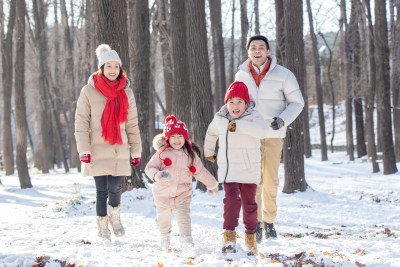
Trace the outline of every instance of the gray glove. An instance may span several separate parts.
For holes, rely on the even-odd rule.
[[[170,181],[172,179],[172,175],[168,172],[164,170],[159,172],[155,175],[155,180],[156,182],[163,181]]]
[[[279,117],[274,117],[272,122],[270,126],[273,130],[277,130],[284,126],[284,121]]]

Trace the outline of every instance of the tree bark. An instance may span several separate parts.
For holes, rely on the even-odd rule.
[[[375,33],[376,57],[377,89],[381,96],[378,102],[378,108],[380,112],[381,135],[382,139],[381,140],[383,156],[384,174],[391,174],[397,172],[393,141],[392,129],[392,125],[390,93],[389,59],[388,33],[387,26],[385,0],[375,0],[375,26],[376,24]]]
[[[235,1],[232,1],[232,6],[231,29],[231,47],[230,56],[229,75],[229,83],[231,83],[234,81],[235,69],[234,71],[235,62],[234,64],[235,54],[235,36],[234,32],[235,18]]]
[[[285,22],[284,9],[283,0],[275,0],[276,26],[276,55],[278,64],[283,64],[285,61]]]
[[[393,113],[394,136],[395,142],[395,148],[396,162],[400,162],[400,90],[399,86],[400,82],[400,21],[400,1],[396,0],[394,4],[397,12],[396,16],[396,20],[393,24],[392,43],[392,60],[391,83],[390,81],[393,99],[392,101],[394,106]]]
[[[204,1],[190,0],[185,1],[187,45],[189,62],[189,67],[190,87],[192,91],[191,97],[192,103],[196,103],[196,106],[192,106],[192,112],[191,110],[194,133],[194,140],[202,149],[207,128],[213,117],[213,112],[209,105],[212,101],[210,71],[208,57],[199,55],[208,55],[207,46],[207,37],[205,15],[205,5]],[[206,162],[205,165],[215,176],[216,173],[216,167]],[[206,191],[206,187],[202,183],[198,182],[196,187],[203,191]]]
[[[186,0],[171,0],[170,4],[171,14],[175,14],[171,18],[171,41],[173,69],[174,69],[173,78],[174,95],[173,96],[173,112],[177,117],[177,118],[183,121],[187,124],[188,129],[192,129],[191,124],[191,93],[189,75],[189,66],[187,45],[186,38],[186,21],[184,12],[181,10],[185,10]]]
[[[314,30],[313,22],[313,18],[311,8],[310,0],[306,0],[307,4],[310,32],[312,44],[312,48],[314,71],[314,80],[316,85],[316,89],[318,109],[319,127],[320,131],[321,153],[321,160],[324,161],[328,160],[327,151],[326,139],[325,124],[324,112],[323,107],[323,91],[321,81],[321,72],[317,40]]]
[[[285,47],[285,51],[286,55],[285,60],[285,66],[294,73],[295,77],[297,77],[300,88],[303,93],[305,75],[304,60],[303,24],[303,16],[302,1],[296,0],[288,0],[284,2],[285,26],[285,34],[286,38]],[[292,193],[299,189],[302,192],[307,189],[307,184],[304,171],[304,149],[302,132],[303,130],[303,120],[304,113],[302,112],[299,116],[288,128],[284,148],[284,155],[285,181],[283,189],[283,193]]]
[[[16,10],[16,0],[13,0],[10,2],[7,32],[4,36],[4,31],[2,26],[1,34],[2,40],[1,50],[2,56],[2,73],[3,95],[3,125],[2,129],[3,133],[3,158],[4,164],[5,174],[8,175],[14,174],[14,160],[13,143],[11,119],[12,88],[13,74],[13,34],[15,22]]]
[[[242,62],[246,60],[248,57],[246,48],[247,38],[249,27],[248,19],[247,14],[247,0],[240,0],[241,21],[241,54]]]
[[[260,34],[259,23],[259,2],[258,0],[254,0],[254,6],[255,22],[255,34]]]
[[[17,0],[16,5],[16,40],[15,44],[16,48],[15,67],[15,73],[17,74],[14,81],[15,95],[16,125],[16,160],[19,180],[21,188],[31,188],[32,186],[31,180],[29,174],[26,155],[27,149],[27,136],[26,111],[24,87],[25,77],[24,70],[25,72],[25,12],[26,12],[24,0]]]

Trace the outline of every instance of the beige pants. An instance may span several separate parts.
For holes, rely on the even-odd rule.
[[[159,207],[156,207],[156,222],[158,227],[161,234],[168,234],[171,230],[171,224],[172,214],[174,214],[178,225],[180,237],[191,236],[191,229],[190,206],[190,200],[181,204],[175,209]]]
[[[283,144],[283,139],[279,138],[267,138],[261,140],[262,166],[262,175],[261,184],[257,187],[256,196],[256,202],[258,206],[257,215],[258,221],[261,222],[273,223],[276,217],[277,213],[276,199],[277,195],[277,191],[279,183],[278,172]]]

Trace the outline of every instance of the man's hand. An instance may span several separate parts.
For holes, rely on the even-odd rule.
[[[80,154],[79,157],[81,162],[86,163],[90,163],[91,161],[91,154],[89,153],[83,153],[85,154]]]
[[[277,130],[284,126],[284,121],[279,117],[274,117],[272,122],[270,126],[273,130]]]
[[[139,165],[140,163],[141,158],[134,158],[133,160],[132,158],[131,165],[135,166],[135,167]]]

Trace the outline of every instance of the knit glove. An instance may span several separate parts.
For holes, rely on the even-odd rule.
[[[231,121],[228,126],[228,130],[231,132],[235,132],[236,130],[236,122],[232,121]]]
[[[164,170],[162,171],[157,172],[154,178],[154,181],[157,182],[163,181],[166,182],[171,180],[172,179],[172,175],[168,172]]]
[[[81,162],[86,163],[90,163],[91,161],[91,154],[89,153],[82,153],[84,154],[80,154],[79,157]]]
[[[135,167],[139,165],[140,163],[141,158],[139,157],[137,158],[132,159],[131,164],[131,165],[135,166]]]
[[[207,189],[207,194],[208,196],[212,196],[213,194],[217,194],[215,195],[220,196],[219,192],[218,191],[218,183],[216,183],[215,186],[208,188]]]
[[[284,121],[279,117],[274,117],[272,122],[270,126],[273,130],[277,130],[284,126]]]
[[[213,163],[215,162],[216,158],[216,156],[214,155],[212,156],[210,156],[206,158],[207,160]]]

